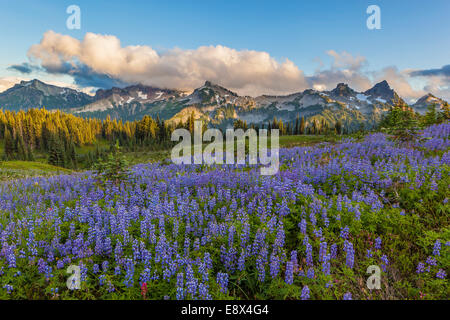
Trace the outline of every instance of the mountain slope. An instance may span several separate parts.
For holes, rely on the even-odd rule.
[[[150,115],[154,116],[163,112],[160,106],[164,106],[164,112],[171,116],[178,112],[183,108],[177,108],[177,99],[184,97],[188,93],[177,90],[163,89],[141,85],[134,85],[124,88],[114,88],[107,90],[101,89],[97,91],[93,102],[78,108],[71,109],[72,113],[87,117],[94,117],[103,119],[108,116],[125,120],[130,120],[139,119],[146,115]],[[174,107],[169,106],[173,103]]]
[[[66,110],[74,107],[83,106],[92,102],[95,98],[84,93],[68,88],[60,87],[47,84],[35,79],[30,81],[22,81],[4,92],[0,93],[0,108],[2,108],[16,111],[21,110],[26,110],[32,108],[37,108],[44,107],[50,110],[53,109],[57,109]]]
[[[423,114],[427,112],[428,106],[433,104],[436,106],[436,110],[442,109],[444,105],[448,103],[442,99],[436,97],[430,93],[427,94],[419,99],[418,99],[416,103],[412,105],[413,109],[421,114]]]
[[[331,91],[318,91],[311,89],[283,96],[262,95],[257,97],[242,96],[207,80],[202,86],[189,93],[178,90],[164,89],[141,85],[135,85],[124,88],[114,88],[107,90],[98,90],[95,96],[90,96],[75,90],[48,85],[37,80],[27,82],[23,82],[0,94],[0,107],[15,110],[44,106],[49,109],[61,109],[85,117],[93,117],[103,119],[109,117],[124,120],[136,120],[148,115],[175,123],[186,120],[193,111],[196,118],[208,121],[210,125],[224,128],[233,126],[233,122],[238,119],[244,120],[249,124],[266,124],[276,118],[293,124],[297,116],[304,117],[308,123],[315,121],[323,121],[332,127],[339,119],[347,128],[371,127],[376,124],[391,106],[407,104],[384,80],[363,92],[357,92],[344,83],[340,83]],[[447,102],[429,94],[419,99],[412,107],[423,114],[430,103],[435,103],[440,107]]]

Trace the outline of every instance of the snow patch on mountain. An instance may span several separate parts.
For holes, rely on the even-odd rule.
[[[356,96],[357,99],[364,102],[367,102],[369,97],[368,96],[364,94],[358,93]]]
[[[148,99],[148,95],[143,93],[140,91],[138,91],[138,97],[143,100],[144,100]]]

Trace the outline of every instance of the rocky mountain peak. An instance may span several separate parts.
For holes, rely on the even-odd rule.
[[[392,99],[394,95],[394,90],[392,90],[387,81],[385,80],[384,80],[376,84],[370,89],[364,92],[367,96],[368,95],[379,97]]]
[[[215,95],[222,96],[231,96],[238,97],[238,94],[226,88],[207,80],[202,87],[195,89],[193,93],[198,92],[206,90],[211,90]]]
[[[394,105],[404,105],[406,104],[404,100],[392,89],[386,80],[384,80],[376,84],[370,89],[364,92],[364,94],[378,99],[378,101],[384,101],[390,103]]]
[[[425,113],[429,105],[433,105],[433,104],[439,109],[443,108],[444,105],[448,103],[444,100],[439,98],[430,93],[428,93],[417,100],[413,105],[414,109],[420,113],[422,114]]]
[[[355,91],[348,86],[347,84],[343,83],[339,83],[336,87],[336,88],[331,91],[332,94],[336,96],[347,97],[355,94]]]

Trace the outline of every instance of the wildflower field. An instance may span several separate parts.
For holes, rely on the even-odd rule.
[[[411,141],[399,142],[382,133],[369,134],[361,140],[346,139],[336,144],[324,143],[280,150],[280,172],[272,176],[262,176],[258,167],[253,165],[227,166],[177,165],[166,162],[134,165],[129,179],[117,185],[101,185],[90,172],[48,177],[35,177],[0,183],[0,299],[340,299],[448,299],[450,295],[448,275],[450,267],[449,187],[450,183],[450,123],[445,123],[424,129]],[[81,267],[81,289],[68,290],[66,283],[71,274],[66,271],[70,264]],[[366,282],[370,275],[366,270],[372,265],[380,267],[380,289],[369,289]]]

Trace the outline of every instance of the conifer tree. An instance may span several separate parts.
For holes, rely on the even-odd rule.
[[[435,104],[430,104],[428,107],[426,114],[424,116],[424,124],[427,126],[437,123],[438,115],[436,111],[436,107]]]
[[[4,140],[4,150],[6,158],[7,159],[11,159],[13,158],[14,148],[14,143],[10,132],[8,128],[5,127]]]
[[[299,131],[299,134],[304,134],[305,132],[305,119],[303,115],[301,118],[301,119]]]
[[[342,124],[340,120],[337,120],[335,124],[335,129],[337,134],[340,135],[342,134]]]
[[[50,138],[49,163],[53,165],[58,166],[64,167],[65,165],[63,147],[62,147],[60,139],[56,135],[52,135]]]

